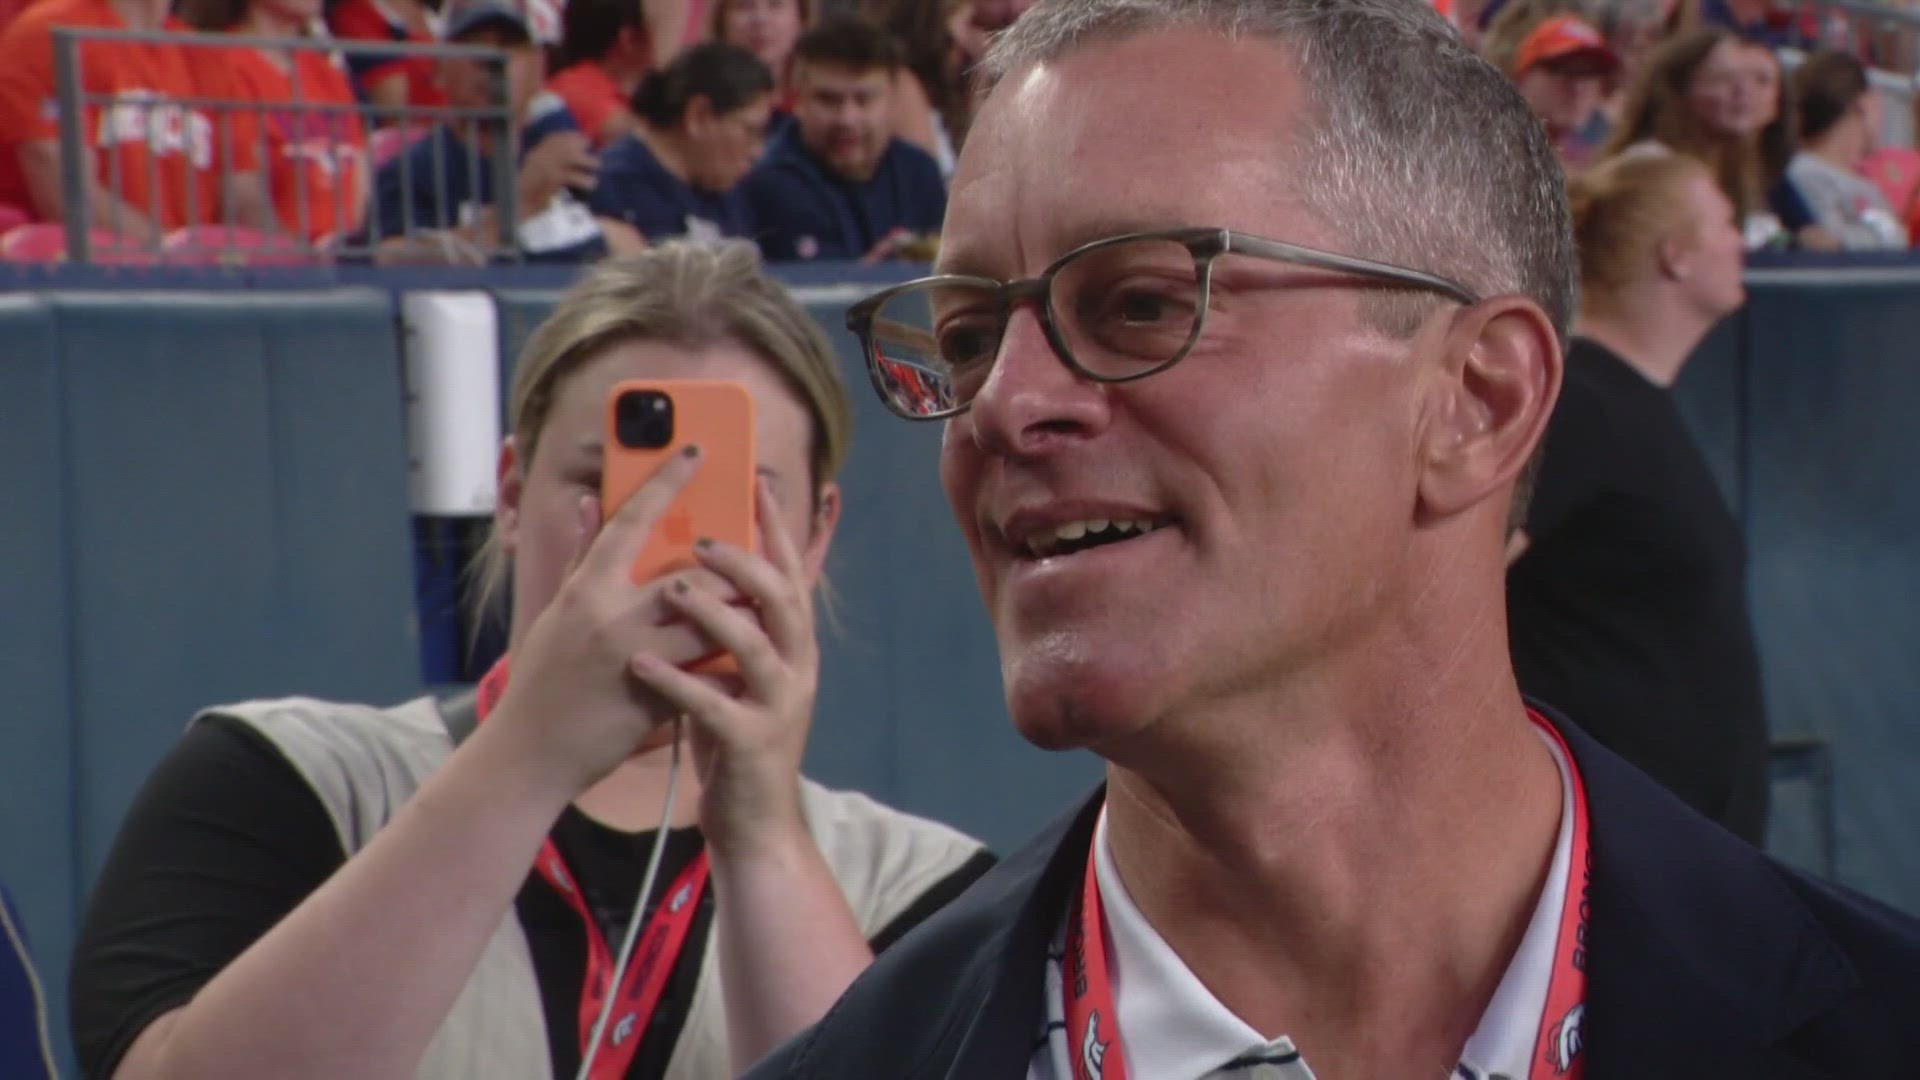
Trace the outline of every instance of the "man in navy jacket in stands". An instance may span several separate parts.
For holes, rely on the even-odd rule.
[[[773,262],[820,259],[877,261],[910,253],[938,229],[945,211],[945,185],[934,158],[892,134],[892,88],[903,67],[901,45],[883,30],[852,16],[830,16],[801,37],[794,48],[795,116],[770,143],[766,156],[745,182],[763,256]]]
[[[1026,739],[1046,749],[1089,748],[1107,761],[1107,783],[868,968],[822,1022],[749,1073],[749,1078],[1133,1080],[1866,1080],[1920,1075],[1920,921],[1781,865],[1701,816],[1516,686],[1504,613],[1505,549],[1519,494],[1560,385],[1577,268],[1563,178],[1546,137],[1511,84],[1468,49],[1426,0],[1040,0],[992,44],[981,76],[989,89],[959,157],[935,276],[885,290],[848,311],[878,389],[894,412],[945,422],[939,470],[995,630],[1010,715]]]

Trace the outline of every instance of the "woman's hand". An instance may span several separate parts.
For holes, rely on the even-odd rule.
[[[514,649],[508,689],[486,723],[489,728],[511,728],[524,737],[525,750],[577,796],[631,757],[658,727],[678,715],[681,707],[651,692],[631,674],[642,658],[674,665],[689,664],[712,651],[711,643],[665,598],[680,587],[723,604],[733,590],[721,579],[700,570],[666,576],[643,587],[631,582],[631,569],[661,515],[698,466],[698,458],[689,452],[671,459],[603,524],[594,497],[580,498],[574,561],[561,588]]]
[[[689,717],[692,748],[702,780],[700,823],[707,842],[719,858],[773,854],[808,835],[800,806],[800,772],[817,686],[819,662],[808,574],[769,485],[761,479],[756,493],[765,558],[729,544],[701,541],[695,552],[703,566],[731,584],[751,606],[735,606],[714,591],[676,582],[665,593],[666,600],[715,646],[725,649],[737,661],[738,675],[688,673],[671,654],[653,653],[636,657],[633,673]]]

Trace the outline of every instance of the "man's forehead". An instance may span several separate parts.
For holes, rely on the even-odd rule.
[[[884,87],[891,82],[892,72],[881,65],[863,68],[841,63],[822,61],[802,61],[796,64],[796,81],[817,86],[831,86],[837,89],[850,89],[866,86]]]
[[[1015,68],[997,85],[984,103],[957,165],[940,260],[941,270],[1007,276],[1065,252],[1078,244],[1123,232],[1197,226],[1255,228],[1284,205],[1286,164],[1304,99],[1287,53],[1273,41],[1232,40],[1210,31],[1181,28],[1097,41],[1059,59]]]

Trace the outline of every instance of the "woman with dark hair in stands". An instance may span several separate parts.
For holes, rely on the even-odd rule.
[[[814,711],[819,661],[812,604],[842,506],[836,480],[853,423],[834,352],[814,319],[761,270],[751,244],[677,241],[589,269],[529,339],[515,367],[486,585],[511,594],[508,654],[464,700],[423,698],[391,709],[291,697],[219,707],[198,716],[137,798],[101,874],[74,954],[74,1039],[88,1080],[363,1080],[570,1080],[591,1052],[593,1080],[724,1080],[818,1019],[873,957],[985,872],[992,856],[954,830],[812,782],[800,770]],[[719,542],[695,547],[699,566],[638,586],[631,570],[671,495],[712,453],[678,454],[628,502],[603,518],[599,498],[608,397],[626,379],[734,380],[753,397],[759,536],[756,551]],[[703,676],[682,669],[720,649],[734,655],[739,674]],[[611,980],[630,927],[642,927],[623,980]],[[638,896],[657,852],[656,887]]]
[[[951,176],[959,148],[970,125],[972,101],[965,72],[985,51],[984,35],[974,26],[974,0],[867,0],[866,17],[900,41],[905,55],[893,94],[894,134],[928,152],[939,165],[944,178]]]
[[[261,106],[256,116],[263,140],[266,178],[280,228],[321,246],[354,233],[362,224],[370,186],[367,137],[350,83],[337,54],[307,49],[245,48],[204,56],[209,63],[221,58],[229,62],[233,86],[253,105]],[[180,0],[179,16],[196,30],[278,38],[310,38],[321,25],[321,0]]]
[[[812,23],[812,0],[715,0],[712,17],[711,35],[713,40],[740,46],[751,52],[765,64],[776,80],[775,111],[782,114],[790,113],[792,108],[791,69],[793,49],[799,37]]]
[[[606,147],[637,128],[638,121],[628,104],[652,64],[652,49],[640,0],[568,0],[562,16],[563,35],[556,64],[557,73],[548,80],[547,89],[560,96],[596,149]]]
[[[763,151],[772,114],[773,75],[757,57],[741,47],[712,41],[686,50],[664,69],[645,76],[632,101],[640,125],[605,151],[589,204],[596,215],[627,223],[649,241],[684,235],[700,239],[752,236],[753,223],[739,186]]]
[[[1724,29],[1698,29],[1666,41],[1652,54],[1631,90],[1623,115],[1601,156],[1686,153],[1706,163],[1740,216],[1749,250],[1779,245],[1795,240],[1767,205],[1768,173],[1763,146],[1776,136],[1766,135],[1770,128],[1788,123],[1790,113],[1781,103],[1778,77],[1769,77],[1748,43]],[[1796,238],[1805,245],[1816,246],[1824,239],[1816,231]]]

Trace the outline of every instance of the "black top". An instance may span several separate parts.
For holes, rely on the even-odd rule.
[[[1565,738],[1584,782],[1590,814],[1591,881],[1583,896],[1586,996],[1580,1036],[1587,1080],[1854,1080],[1913,1076],[1920,1053],[1920,979],[1920,920],[1784,866],[1708,822],[1574,727],[1545,710]],[[821,1022],[748,1071],[745,1080],[975,1080],[1025,1076],[1046,1018],[1046,953],[1083,878],[1103,792],[1095,792],[865,971]]]
[[[1557,708],[1606,746],[1666,785],[1696,809],[1754,843],[1763,839],[1767,798],[1767,736],[1760,674],[1744,590],[1745,552],[1740,530],[1668,393],[1614,354],[1590,341],[1576,340],[1568,350],[1564,384],[1547,433],[1540,470],[1525,526],[1531,544],[1508,573],[1508,603],[1513,657],[1522,691]]]
[[[158,1016],[179,1007],[340,867],[346,857],[323,803],[269,739],[240,722],[216,716],[194,724],[152,775],[127,816],[92,898],[73,956],[72,1023],[81,1076],[93,1080],[110,1078],[133,1039]],[[577,915],[540,875],[530,872],[515,901],[541,990],[554,1075],[570,1078],[578,1069],[580,993],[586,968],[587,944]],[[601,825],[570,807],[551,833],[614,949],[622,941],[656,832],[628,834]],[[636,1080],[663,1076],[694,996],[714,906],[710,887],[627,1076]],[[878,952],[954,897],[993,864],[984,851],[930,889],[871,942]],[[673,829],[662,857],[659,881],[670,882],[702,849],[696,828]]]

